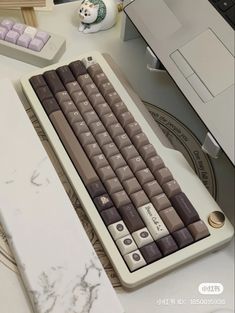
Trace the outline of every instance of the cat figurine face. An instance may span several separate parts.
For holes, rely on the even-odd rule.
[[[83,23],[90,24],[96,21],[98,14],[99,4],[94,4],[89,1],[90,0],[84,0],[86,1],[82,1],[80,8],[79,13],[80,18]]]
[[[83,0],[80,5],[78,11],[80,22],[79,31],[86,33],[90,33],[99,31],[107,29],[111,27],[116,23],[117,11],[117,4],[116,0]]]

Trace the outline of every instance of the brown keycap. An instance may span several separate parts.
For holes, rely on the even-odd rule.
[[[109,179],[116,177],[115,173],[114,172],[110,166],[106,166],[102,168],[100,168],[96,171],[98,172],[99,176],[103,182],[108,180]]]
[[[111,108],[115,103],[120,102],[121,102],[121,99],[117,93],[118,92],[110,92],[112,93],[108,93],[105,97],[106,100],[110,106]]]
[[[112,113],[107,113],[109,114],[104,114],[106,115],[102,116],[102,120],[106,128],[107,126],[108,128],[108,126],[113,124],[117,124],[118,121],[117,120],[114,114]]]
[[[64,85],[68,84],[69,83],[74,81],[75,80],[74,76],[71,71],[69,67],[67,66],[62,66],[58,68],[57,69],[56,71],[57,73]]]
[[[67,92],[68,91],[60,91],[62,92],[58,92],[55,96],[57,101],[60,105],[64,102],[69,101],[71,101],[71,97],[70,96]]]
[[[124,189],[125,189],[128,194],[129,195],[138,191],[141,190],[141,187],[136,178],[133,177],[133,178],[127,180],[123,182]]]
[[[151,181],[143,185],[143,188],[146,193],[147,194],[149,198],[151,198],[163,192],[162,189],[156,180],[152,180],[154,181]]]
[[[100,118],[105,115],[109,113],[111,113],[111,109],[110,108],[106,102],[99,104],[95,107],[96,111]]]
[[[85,146],[85,150],[87,154],[88,157],[91,158],[96,155],[98,155],[102,154],[102,152],[100,148],[97,143],[95,143]]]
[[[164,167],[165,168],[162,168],[154,172],[155,177],[160,185],[162,185],[172,180],[173,180],[173,178],[172,174],[168,168]]]
[[[141,185],[143,185],[154,180],[154,178],[152,174],[148,168],[144,168],[146,169],[143,169],[135,173],[136,176]]]
[[[192,224],[200,219],[198,214],[192,204],[184,193],[180,193],[170,198],[172,205],[181,218],[185,224],[186,225]]]
[[[209,231],[205,223],[201,220],[198,221],[192,224],[188,225],[188,229],[192,235],[195,241],[199,240],[206,237],[210,235]]]
[[[43,75],[38,75],[31,77],[29,80],[32,86],[35,91],[41,87],[43,87],[47,85],[45,79],[44,80]]]
[[[115,171],[118,177],[122,182],[133,177],[133,173],[129,167],[130,166],[124,166],[120,168],[119,168]]]
[[[70,95],[70,96],[75,92],[81,91],[81,87],[79,86],[78,82],[74,81],[69,83],[66,85],[66,88],[68,92]]]
[[[132,139],[133,143],[137,149],[140,149],[141,147],[146,145],[150,143],[149,142],[147,137],[144,133],[140,133],[134,136],[133,137]]]
[[[115,103],[112,107],[112,109],[116,117],[118,118],[120,114],[121,114],[127,111],[127,108],[125,104],[121,101],[122,102]]]
[[[55,96],[58,92],[65,91],[65,88],[60,79],[55,70],[49,70],[51,71],[46,71],[43,75],[49,87]]]
[[[136,231],[145,227],[145,226],[138,212],[134,207],[133,204],[130,203],[130,204],[120,207],[118,211],[120,214],[122,218],[130,233],[132,233]]]
[[[42,104],[47,114],[49,115],[54,112],[60,110],[60,108],[57,102],[54,98],[50,98],[52,99],[47,99],[42,102]]]
[[[162,257],[162,253],[161,252],[157,246],[155,242],[151,242],[151,243],[140,248],[140,250],[144,258],[147,263],[148,264],[149,264],[160,259]]]
[[[87,184],[86,186],[92,199],[93,199],[101,195],[106,193],[106,190],[105,190],[103,185],[99,179],[98,181],[91,183]]]
[[[145,168],[146,168],[146,165],[142,158],[139,156],[134,158],[133,158],[129,160],[128,159],[128,163],[133,172],[136,173],[136,172]]]
[[[117,154],[109,158],[109,162],[114,171],[121,167],[125,166],[126,164],[125,160],[124,159],[120,153],[118,154]]]
[[[95,111],[92,110],[92,111],[87,112],[83,114],[83,117],[85,121],[88,124],[86,125],[90,125],[92,123],[97,122],[99,121],[99,117],[98,116],[95,112]]]
[[[81,122],[82,121],[82,117],[80,113],[76,110],[75,111],[69,112],[66,117],[67,117],[68,120],[70,124],[73,124],[77,122]]]
[[[119,115],[119,120],[121,124],[124,128],[129,124],[134,122],[135,121],[133,115],[128,111],[126,112],[125,112]]]
[[[66,101],[60,104],[60,106],[63,112],[66,116],[67,118],[67,114],[71,112],[77,111],[77,109],[74,103],[72,102],[74,101],[69,100],[71,101]]]
[[[88,67],[88,69],[87,69],[92,78],[94,78],[96,74],[101,73],[103,72],[99,64],[97,63],[94,64]]]
[[[147,164],[150,169],[153,173],[157,170],[165,166],[163,161],[160,156],[156,155],[157,156],[152,157],[147,160]]]
[[[70,69],[77,80],[78,76],[88,73],[87,72],[86,68],[82,62],[82,61],[78,60],[80,61],[75,61],[69,64]]]
[[[176,212],[173,207],[170,207],[160,211],[159,214],[169,231],[171,233],[176,231],[184,227],[184,225],[178,214]]]
[[[122,190],[118,192],[112,194],[112,199],[116,207],[119,209],[119,208],[128,204],[131,203],[130,199],[124,190]]]
[[[128,160],[138,156],[139,155],[136,149],[133,145],[129,145],[129,146],[122,148],[121,151],[126,161],[128,161]]]
[[[103,219],[106,226],[108,226],[117,222],[121,220],[121,216],[120,215],[115,207],[111,207],[111,208],[105,210],[101,212],[101,216]]]
[[[95,198],[93,199],[95,200],[93,200],[95,204],[98,211],[100,212],[109,208],[113,207],[113,203],[108,194],[104,194],[99,196]]]
[[[79,83],[83,88],[85,85],[92,84],[93,82],[90,76],[91,75],[85,74],[84,75],[80,75],[77,79]]]
[[[93,110],[92,107],[88,101],[83,101],[78,103],[77,102],[76,106],[81,114],[82,116],[85,113]]]
[[[43,101],[48,99],[53,98],[53,95],[50,90],[47,86],[45,86],[38,88],[36,91],[36,93],[40,101],[43,102]]]
[[[73,132],[63,114],[61,111],[57,111],[50,114],[50,119],[63,143],[73,163],[80,176],[82,179],[85,186],[89,187],[94,183],[96,184],[99,179],[84,151]],[[104,189],[102,193],[105,193]]]
[[[103,95],[105,96],[110,93],[114,91],[113,85],[109,82],[105,82],[101,84],[100,83],[99,88],[100,90]]]
[[[91,132],[87,131],[89,132],[81,133],[79,136],[79,140],[83,147],[89,144],[95,143],[95,140]]]
[[[142,157],[145,161],[145,163],[148,159],[157,155],[156,151],[153,145],[152,144],[149,144],[145,145],[139,148],[139,151]]]
[[[119,152],[115,144],[113,142],[108,144],[107,144],[102,147],[102,149],[106,157],[107,158],[108,158],[115,155],[119,153]]]
[[[130,196],[136,208],[138,208],[148,203],[149,203],[149,199],[148,198],[143,190],[139,191],[135,193],[134,193]]]
[[[123,148],[131,145],[131,142],[129,138],[126,134],[122,134],[120,135],[115,137],[114,140],[116,144],[120,150]]]
[[[100,147],[101,147],[107,144],[112,143],[112,140],[109,134],[107,134],[109,133],[105,131],[105,132],[97,134],[96,137],[96,139]]]
[[[93,78],[93,79],[97,86],[99,86],[104,83],[108,81],[108,79],[104,72],[100,72],[100,73],[94,75]]]
[[[100,104],[105,103],[105,99],[103,97],[100,93],[94,93],[96,94],[91,94],[89,97],[89,99],[93,107],[97,110],[97,106]],[[106,113],[108,113],[107,111]]]
[[[110,179],[106,181],[104,181],[105,187],[106,187],[109,194],[112,195],[112,194],[123,190],[123,189],[122,185],[121,185],[119,180],[115,177],[115,178]]]
[[[115,124],[110,125],[107,127],[108,131],[109,132],[111,137],[114,138],[117,136],[124,134],[124,131],[122,127],[119,123],[115,123]]]
[[[165,194],[163,193],[160,194],[151,198],[151,201],[155,208],[158,212],[162,210],[171,206],[171,204],[169,200]]]
[[[96,121],[98,122],[94,122],[90,124],[89,123],[89,127],[91,131],[94,136],[100,133],[105,132],[105,129],[103,125],[100,121]]]
[[[77,137],[78,137],[82,134],[81,133],[89,132],[89,130],[85,122],[83,121],[79,122],[77,122],[73,124],[72,123],[72,127]]]
[[[164,256],[168,255],[178,250],[178,247],[175,241],[171,235],[169,235],[159,239],[157,242],[157,244],[161,251]]]
[[[87,98],[84,92],[82,91],[78,91],[74,92],[71,96],[73,100],[77,106],[78,108],[78,104],[81,102],[87,101]]]
[[[109,165],[107,160],[103,154],[98,154],[100,155],[93,156],[91,159],[93,165],[96,170],[100,168],[102,168]]]
[[[99,91],[95,84],[93,83],[89,84],[88,84],[83,87],[83,89],[85,93],[88,98],[93,94],[95,94],[99,93]]]
[[[176,195],[181,192],[181,189],[179,185],[175,180],[172,180],[162,185],[162,187],[164,191],[169,198],[174,197],[172,196]]]
[[[131,138],[136,135],[142,132],[142,130],[140,126],[137,122],[133,122],[131,123],[126,125],[125,129],[130,138]]]
[[[176,231],[172,234],[180,249],[181,248],[182,248],[189,245],[194,242],[193,238],[191,234],[186,227]]]

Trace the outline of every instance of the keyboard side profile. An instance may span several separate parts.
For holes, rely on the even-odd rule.
[[[22,78],[21,82],[25,93],[49,139],[81,202],[123,285],[131,289],[150,280],[199,255],[214,249],[230,240],[233,235],[233,228],[226,217],[223,227],[219,228],[207,220],[212,212],[221,210],[179,152],[165,147],[138,108],[103,56],[97,51],[62,64],[60,63],[37,71]]]
[[[3,19],[5,20],[0,21],[0,54],[40,67],[44,67],[57,62],[64,53],[66,44],[65,39],[61,36],[37,29],[38,28],[31,27],[24,24],[18,23],[8,19]]]

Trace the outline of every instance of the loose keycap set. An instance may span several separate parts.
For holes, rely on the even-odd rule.
[[[43,67],[54,63],[59,60],[59,59],[65,50],[65,39],[61,36],[44,31],[9,19],[0,20],[0,54],[28,63],[38,66]]]
[[[36,51],[41,51],[41,50],[50,38],[50,35],[46,32],[38,30],[36,28],[20,23],[15,23],[15,22],[11,20],[5,19],[0,22],[0,40],[4,40],[11,43]]]
[[[93,225],[124,285],[133,287],[167,270],[173,264],[179,264],[192,257],[194,253],[199,254],[215,245],[216,238],[205,217],[207,212],[218,210],[216,203],[206,204],[207,208],[201,207],[199,212],[193,205],[156,149],[154,144],[153,138],[144,124],[137,120],[134,110],[130,105],[130,99],[124,100],[127,96],[124,91],[123,96],[117,89],[122,90],[119,81],[107,72],[107,65],[98,53],[95,57],[91,56],[71,62],[65,65],[55,65],[32,76],[27,76],[22,82],[24,90],[47,133],[56,152],[74,186]],[[78,177],[82,180],[83,185],[79,185]],[[74,168],[79,176],[74,177]],[[66,159],[63,151],[67,153]],[[73,171],[70,167],[72,161]],[[84,191],[84,186],[88,192]]]

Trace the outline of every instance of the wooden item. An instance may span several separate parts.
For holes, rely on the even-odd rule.
[[[37,22],[36,15],[34,9],[34,7],[42,7],[46,6],[46,0],[0,0],[0,9],[3,8],[20,8],[21,10],[24,21],[26,24],[32,26],[37,27]]]

